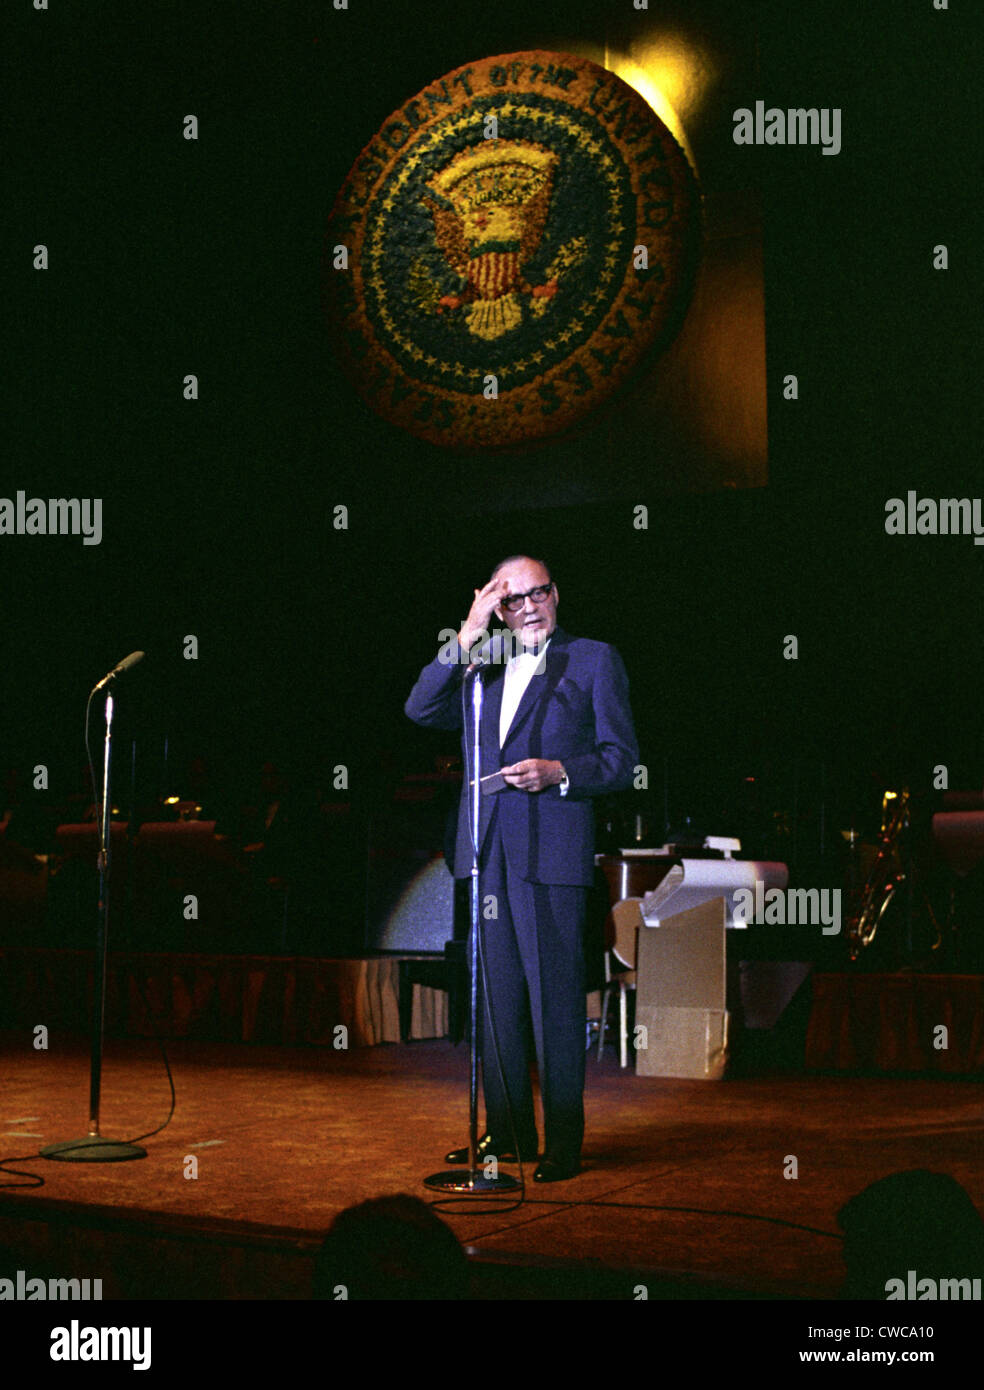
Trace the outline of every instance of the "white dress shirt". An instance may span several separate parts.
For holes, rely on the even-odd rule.
[[[506,664],[499,727],[501,749],[520,703],[531,680],[537,672],[542,676],[545,672],[545,656],[549,643],[549,638],[547,643],[536,651],[524,650],[513,655]]]
[[[542,676],[545,672],[545,658],[550,639],[537,651],[527,650],[517,653],[509,659],[505,669],[499,728],[501,749],[526,690],[534,676]],[[566,796],[569,784],[566,775],[560,786],[561,796]]]

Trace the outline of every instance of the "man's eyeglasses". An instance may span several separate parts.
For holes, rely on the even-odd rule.
[[[532,598],[535,604],[541,604],[547,600],[553,589],[552,580],[549,584],[538,586],[523,594],[509,596],[501,601],[501,605],[505,611],[512,613],[518,612],[522,608],[526,598]]]

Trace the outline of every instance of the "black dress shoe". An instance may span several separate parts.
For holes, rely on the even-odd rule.
[[[502,1162],[513,1163],[517,1161],[515,1149],[512,1144],[500,1144],[487,1133],[479,1139],[476,1148],[476,1163],[480,1163],[488,1158],[493,1157]],[[445,1157],[445,1162],[452,1165],[467,1165],[469,1161],[468,1145],[450,1152]],[[521,1148],[522,1162],[534,1162],[538,1156],[535,1142],[530,1148]]]
[[[533,1176],[533,1181],[537,1183],[543,1183],[567,1180],[577,1175],[581,1171],[579,1159],[573,1159],[550,1157],[545,1155],[538,1165]]]

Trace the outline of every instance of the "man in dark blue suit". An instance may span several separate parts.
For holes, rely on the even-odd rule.
[[[479,1145],[479,1157],[514,1158],[514,1132],[524,1159],[537,1156],[537,1129],[529,1071],[531,1033],[537,1058],[544,1115],[544,1153],[533,1177],[540,1182],[572,1178],[579,1170],[584,1126],[585,988],[583,933],[588,891],[594,879],[594,819],[591,797],[630,787],[638,757],[624,665],[616,650],[605,643],[572,637],[557,627],[558,592],[545,565],[529,556],[513,556],[499,564],[485,588],[476,591],[470,613],[456,638],[421,673],[404,709],[412,720],[429,727],[462,729],[466,769],[472,764],[471,698],[463,714],[462,687],[470,653],[487,633],[493,612],[510,631],[505,657],[484,669],[485,694],[480,742],[483,776],[501,770],[501,790],[480,798],[479,857],[483,941],[490,999],[484,1001],[480,1031],[487,1131]],[[456,877],[469,878],[473,864],[468,777],[464,778],[452,868]],[[468,1161],[466,1148],[447,1155],[450,1163]],[[491,1023],[499,1046],[502,1080],[492,1044]]]

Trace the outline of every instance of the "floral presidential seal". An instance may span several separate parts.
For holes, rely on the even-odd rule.
[[[699,247],[699,194],[691,168],[674,138],[642,98],[611,72],[576,56],[533,51],[479,60],[430,84],[389,118],[356,161],[336,201],[326,239],[328,306],[344,367],[368,405],[390,421],[438,445],[463,448],[509,446],[562,433],[614,394],[650,352],[666,346],[683,320]]]

